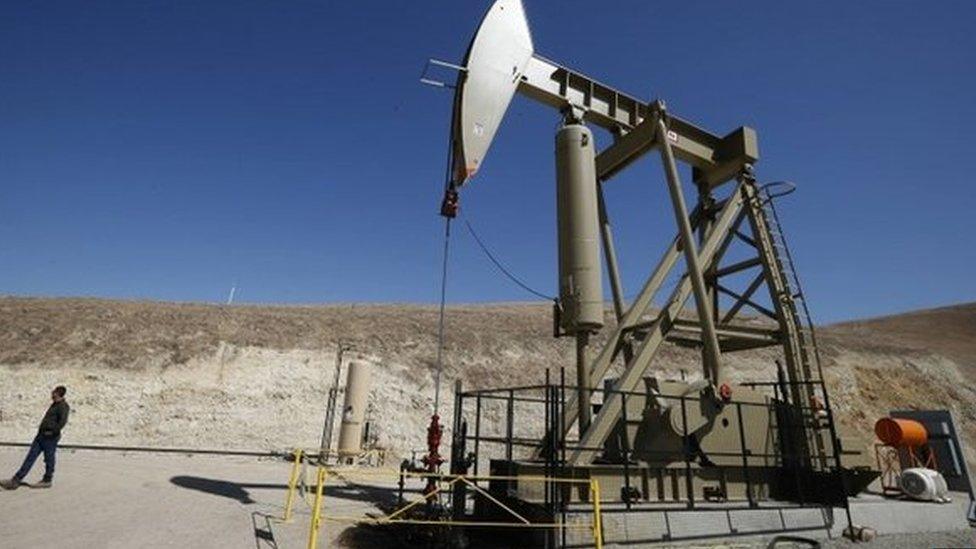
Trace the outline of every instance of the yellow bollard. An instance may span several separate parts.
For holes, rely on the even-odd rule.
[[[598,481],[592,478],[590,482],[591,488],[591,495],[593,506],[593,534],[594,544],[596,549],[602,549],[602,514],[600,502],[600,490]]]
[[[316,486],[316,493],[312,513],[310,530],[308,540],[308,549],[317,549],[318,543],[318,536],[321,523],[321,518],[324,486],[326,478],[326,468],[320,464],[317,471]]]
[[[302,449],[294,449],[294,461],[288,485],[288,489],[286,497],[283,519],[284,523],[290,521],[292,517],[294,495],[298,480],[298,476],[302,461]]]

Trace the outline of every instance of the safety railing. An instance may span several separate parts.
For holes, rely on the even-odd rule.
[[[306,490],[305,485],[307,467],[308,463],[303,449],[295,449],[293,455],[293,463],[288,483],[288,488],[285,501],[283,515],[280,519],[284,522],[290,522],[293,515],[296,490],[301,485],[301,494],[303,499],[305,499]]]
[[[840,485],[842,476],[840,469],[831,463],[840,450],[836,436],[829,432],[828,447],[819,452],[799,442],[808,430],[831,431],[833,418],[829,408],[807,403],[794,403],[780,400],[788,385],[805,383],[822,390],[823,381],[795,382],[786,381],[747,383],[741,385],[754,389],[768,389],[774,399],[766,401],[741,401],[733,399],[724,405],[732,408],[732,427],[737,431],[738,447],[733,445],[723,451],[711,450],[705,455],[693,442],[686,420],[682,419],[684,447],[672,449],[640,448],[640,459],[628,436],[611,436],[603,446],[583,446],[564,422],[569,395],[575,394],[576,387],[566,384],[561,370],[558,384],[545,384],[466,391],[459,391],[455,396],[456,431],[461,433],[451,454],[465,455],[471,449],[475,457],[472,464],[476,475],[486,459],[523,460],[542,464],[557,477],[567,466],[567,456],[576,451],[598,452],[609,458],[611,448],[616,455],[610,462],[621,464],[626,494],[631,493],[629,468],[636,467],[641,459],[657,463],[658,468],[667,463],[684,474],[686,491],[682,499],[692,509],[697,505],[691,489],[694,463],[722,457],[726,465],[714,466],[714,470],[734,471],[744,477],[746,502],[750,508],[757,505],[758,479],[751,478],[752,467],[807,468],[811,471],[825,473],[832,483]],[[652,401],[671,408],[684,419],[690,409],[699,407],[700,397],[696,395],[674,395],[593,387],[591,394],[621,399],[621,424],[633,427],[642,422],[642,414],[628,418],[628,401]],[[796,483],[789,490],[795,492],[784,507],[803,506],[822,507],[820,488],[802,483],[799,475],[786,475]],[[755,438],[754,427],[743,415],[759,413],[769,418],[760,439],[776,441],[764,450],[751,447],[746,441]],[[622,498],[623,503],[630,504],[629,498]],[[786,482],[778,485],[785,490]]]

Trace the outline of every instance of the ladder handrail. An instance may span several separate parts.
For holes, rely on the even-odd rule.
[[[786,256],[786,261],[783,265],[792,277],[798,297],[794,297],[794,301],[799,301],[806,326],[810,333],[811,343],[814,352],[813,356],[817,369],[817,374],[820,380],[823,380],[822,363],[816,338],[816,332],[809,309],[804,298],[804,292],[798,275],[795,269],[795,264],[780,220],[774,203],[774,199],[789,193],[772,194],[768,191],[770,185],[765,185],[759,190],[767,196],[763,203],[763,208],[771,213],[770,220],[775,227],[774,236],[774,241],[778,240]]]

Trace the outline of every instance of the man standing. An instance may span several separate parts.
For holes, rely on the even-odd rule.
[[[45,471],[42,481],[33,485],[34,488],[51,488],[55,466],[55,457],[57,446],[62,430],[67,422],[70,408],[65,400],[66,390],[65,386],[58,386],[51,393],[52,402],[41,422],[36,436],[21,467],[9,481],[0,481],[0,485],[5,489],[12,490],[18,488],[31,469],[39,455],[43,452],[45,465]]]

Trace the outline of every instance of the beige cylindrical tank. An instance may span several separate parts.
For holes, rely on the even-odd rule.
[[[348,365],[347,377],[341,423],[338,442],[338,453],[340,457],[349,457],[361,453],[362,433],[368,402],[370,387],[370,371],[369,366],[366,362],[353,361]]]
[[[569,333],[584,331],[595,331],[602,327],[604,310],[599,241],[599,224],[595,166],[595,145],[591,131],[582,124],[567,124],[557,132],[556,142],[557,210],[559,264],[559,293],[563,308],[561,323],[563,329]]]

